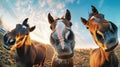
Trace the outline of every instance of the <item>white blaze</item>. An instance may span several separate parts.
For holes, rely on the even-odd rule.
[[[94,21],[99,22],[100,22],[100,19],[94,16],[93,15],[90,19],[90,20],[94,19]]]
[[[26,29],[28,28],[24,25],[23,24],[22,28]]]
[[[64,37],[62,36],[62,32],[63,32],[65,28],[65,25],[62,21],[64,20],[58,20],[57,23],[56,27],[56,31],[58,35],[58,37],[60,41],[62,48],[63,50],[64,48]]]

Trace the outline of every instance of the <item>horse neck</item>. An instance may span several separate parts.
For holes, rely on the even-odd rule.
[[[115,53],[113,52],[115,51],[106,52],[101,48],[99,48],[101,53],[101,56],[105,58],[102,59],[110,60],[110,56]]]
[[[25,45],[31,45],[32,44],[31,39],[29,35],[28,34],[24,42]]]
[[[29,51],[32,44],[31,40],[29,35],[28,34],[23,44],[20,48],[17,48],[17,50],[18,56],[22,56],[21,57],[25,55],[26,55],[27,51]]]

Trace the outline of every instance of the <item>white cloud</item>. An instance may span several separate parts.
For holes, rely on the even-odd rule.
[[[33,36],[34,36],[34,39],[38,40],[38,39],[43,42],[49,43],[49,36],[51,31],[49,27],[49,22],[48,24],[47,15],[49,11],[54,18],[55,18],[56,16],[63,15],[64,11],[62,10],[64,10],[66,5],[64,4],[66,3],[59,2],[55,2],[52,0],[43,0],[38,2],[38,5],[40,6],[33,6],[32,1],[29,2],[29,0],[23,1],[21,1],[17,0],[15,4],[13,5],[17,8],[16,9],[14,8],[17,12],[17,19],[20,23],[21,22],[27,17],[29,17],[29,22],[30,26],[36,25],[36,27],[37,27],[33,33],[30,34]],[[48,5],[48,7],[44,7],[46,6]],[[59,15],[58,13],[59,11]],[[36,36],[36,39],[35,37]]]
[[[39,3],[40,7],[44,7],[46,3],[45,1],[39,1]]]
[[[37,25],[36,26],[35,32],[34,30],[31,34],[32,39],[34,39],[38,41],[46,43],[50,43],[49,40],[49,38],[51,31],[49,27],[50,26],[48,22],[47,17],[47,16],[50,11],[51,15],[55,18],[57,17],[61,17],[65,14],[66,10],[65,7],[66,9],[66,3],[69,4],[67,3],[72,3],[76,0],[66,0],[63,2],[57,1],[57,2],[53,0],[37,0],[40,1],[36,3],[39,5],[33,4],[33,0],[27,0],[23,1],[25,0],[20,1],[22,0],[18,0],[14,3],[11,3],[12,7],[10,5],[9,7],[15,10],[12,12],[15,12],[16,18],[9,16],[5,15],[3,16],[8,16],[5,18],[10,18],[6,20],[4,19],[6,23],[5,26],[9,27],[11,27],[7,29],[9,29],[14,28],[17,23],[23,23],[21,22],[27,17],[29,18],[29,22],[28,22],[30,25],[31,26]],[[77,47],[84,47],[85,45],[83,44],[86,44],[86,41],[92,44],[93,42],[92,43],[90,39],[89,41],[86,37],[83,37],[84,31],[81,32],[80,30],[81,28],[80,29],[80,24],[76,23],[72,25],[73,28],[72,28],[75,34],[76,38],[75,40],[76,40]],[[8,24],[10,22],[16,22],[16,23],[12,23]],[[19,22],[17,22],[13,20],[17,20]],[[9,9],[8,12],[10,11]],[[87,44],[86,47],[87,46],[88,46]]]
[[[97,46],[92,38],[93,37],[89,37],[87,36],[91,36],[91,35],[88,30],[86,30],[84,32],[85,26],[83,29],[82,25],[84,24],[80,25],[82,24],[79,24],[79,22],[75,22],[72,27],[72,29],[75,35],[75,41],[76,45],[75,48],[93,48],[97,47]],[[86,32],[87,31],[88,34],[85,34]],[[80,28],[80,26],[81,26],[81,27]]]
[[[65,4],[63,3],[58,3],[56,6],[57,9],[63,9],[65,6]]]
[[[55,2],[52,0],[46,0],[47,3],[49,7],[55,7]]]

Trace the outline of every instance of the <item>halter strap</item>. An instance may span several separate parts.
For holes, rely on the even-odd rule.
[[[111,51],[120,43],[118,43],[109,49],[105,50],[107,52]]]

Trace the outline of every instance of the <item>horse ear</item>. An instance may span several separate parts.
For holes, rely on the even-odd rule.
[[[28,18],[27,18],[23,21],[23,25],[26,25],[28,21]]]
[[[34,26],[30,28],[30,32],[31,32],[37,27],[35,26]]]
[[[91,8],[92,6],[92,13],[94,13],[98,14],[98,11],[95,6],[92,5]]]
[[[71,14],[69,10],[67,8],[65,18],[66,19],[70,21],[71,19]]]
[[[50,24],[54,22],[54,20],[50,13],[48,15],[48,21]]]
[[[86,19],[81,17],[81,21],[85,26],[87,22],[87,20]]]

